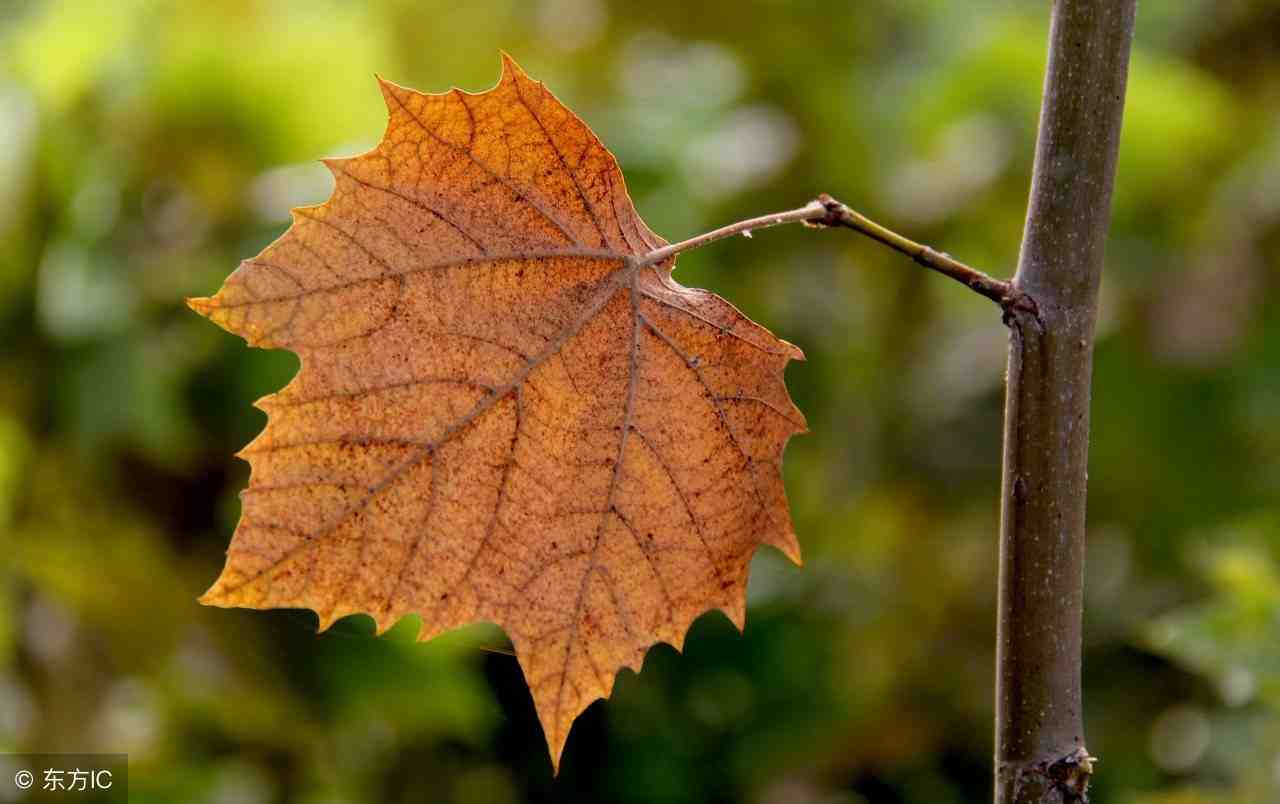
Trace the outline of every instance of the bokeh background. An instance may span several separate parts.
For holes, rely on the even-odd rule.
[[[555,780],[527,691],[501,633],[481,626],[417,645],[412,622],[376,639],[369,619],[353,616],[317,637],[312,613],[205,610],[194,602],[218,573],[248,469],[231,455],[265,424],[251,402],[285,384],[297,367],[291,354],[253,350],[184,308],[286,228],[289,207],[324,200],[331,182],[317,158],[363,151],[380,137],[385,117],[373,73],[428,91],[491,86],[504,48],[588,121],[619,157],[642,215],[669,239],[832,193],[885,223],[1003,276],[1015,265],[1031,164],[1047,31],[1047,3],[924,0],[409,2],[351,3],[295,0],[0,2],[0,750],[129,752],[133,801],[213,804],[574,801],[844,804],[981,802],[990,798],[996,537],[1005,332],[989,303],[848,232],[776,229],[681,257],[680,280],[715,290],[809,354],[787,377],[813,431],[788,448],[786,478],[807,563],[799,570],[769,549],[754,564],[745,635],[716,612],[696,622],[683,655],[663,645],[576,724]],[[1093,800],[1110,804],[1218,804],[1280,801],[1280,166],[1280,6],[1267,0],[1147,0],[1139,13],[1099,331],[1094,397],[1085,665],[1088,745],[1101,759]]]

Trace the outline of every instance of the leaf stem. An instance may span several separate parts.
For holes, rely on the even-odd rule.
[[[641,268],[656,264],[683,252],[695,249],[716,241],[741,234],[749,235],[752,230],[770,227],[788,223],[811,222],[827,216],[827,211],[820,201],[813,201],[803,207],[788,211],[766,215],[737,222],[652,251],[639,258],[638,264]]]
[[[1012,282],[995,278],[930,247],[911,240],[871,220],[823,192],[815,201],[801,208],[740,221],[650,252],[638,258],[637,265],[642,268],[659,263],[682,252],[695,249],[716,241],[740,234],[749,236],[753,230],[789,223],[802,223],[810,227],[852,229],[911,258],[916,263],[956,280],[977,293],[996,302],[1008,314],[1015,310],[1028,312],[1039,318],[1035,301]]]

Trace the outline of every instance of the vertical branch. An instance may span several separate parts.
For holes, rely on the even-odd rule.
[[[1005,804],[1082,801],[1092,765],[1084,744],[1081,704],[1081,631],[1090,386],[1098,290],[1108,225],[1136,0],[1054,0],[1048,60],[1030,199],[1015,286],[1036,301],[1037,313],[1014,309],[1008,317],[1011,328],[1005,420],[1000,557],[996,697],[996,803]]]

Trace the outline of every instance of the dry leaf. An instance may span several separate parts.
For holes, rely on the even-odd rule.
[[[805,426],[782,381],[784,365],[802,354],[709,292],[682,287],[671,278],[672,260],[649,264],[643,257],[665,244],[638,218],[615,160],[582,121],[504,56],[502,80],[488,92],[426,95],[382,81],[390,118],[382,143],[362,156],[327,161],[337,185],[326,204],[298,209],[286,234],[238,268],[215,297],[189,300],[191,307],[255,346],[291,349],[303,366],[286,388],[258,402],[270,423],[243,452],[253,469],[225,569],[201,602],[221,606],[310,608],[319,613],[321,629],[348,613],[369,613],[380,632],[408,613],[422,616],[422,640],[472,621],[493,621],[510,635],[557,765],[573,719],[593,700],[609,695],[620,667],[639,668],[647,648],[661,640],[679,647],[692,620],[717,606],[742,628],[748,563],[759,544],[771,544],[800,561],[779,470],[784,444]]]

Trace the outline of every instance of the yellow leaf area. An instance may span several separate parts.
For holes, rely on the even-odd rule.
[[[806,425],[784,387],[783,367],[801,354],[712,293],[680,286],[671,276],[673,262],[644,259],[666,243],[639,220],[615,159],[581,120],[505,56],[501,80],[488,92],[424,94],[382,81],[390,119],[382,142],[360,157],[327,160],[337,185],[326,204],[296,209],[289,231],[233,273],[215,297],[189,300],[189,306],[255,346],[290,349],[301,357],[301,371],[285,388],[257,403],[270,416],[265,430],[242,451],[253,470],[224,571],[201,602],[217,606],[313,608],[323,628],[349,613],[369,613],[381,632],[410,612],[422,618],[421,640],[473,621],[495,622],[510,636],[557,766],[571,723],[593,700],[608,696],[621,667],[639,668],[648,648],[661,640],[679,647],[692,620],[716,607],[742,628],[749,561],[759,544],[771,544],[800,561],[780,472],[783,446]]]

